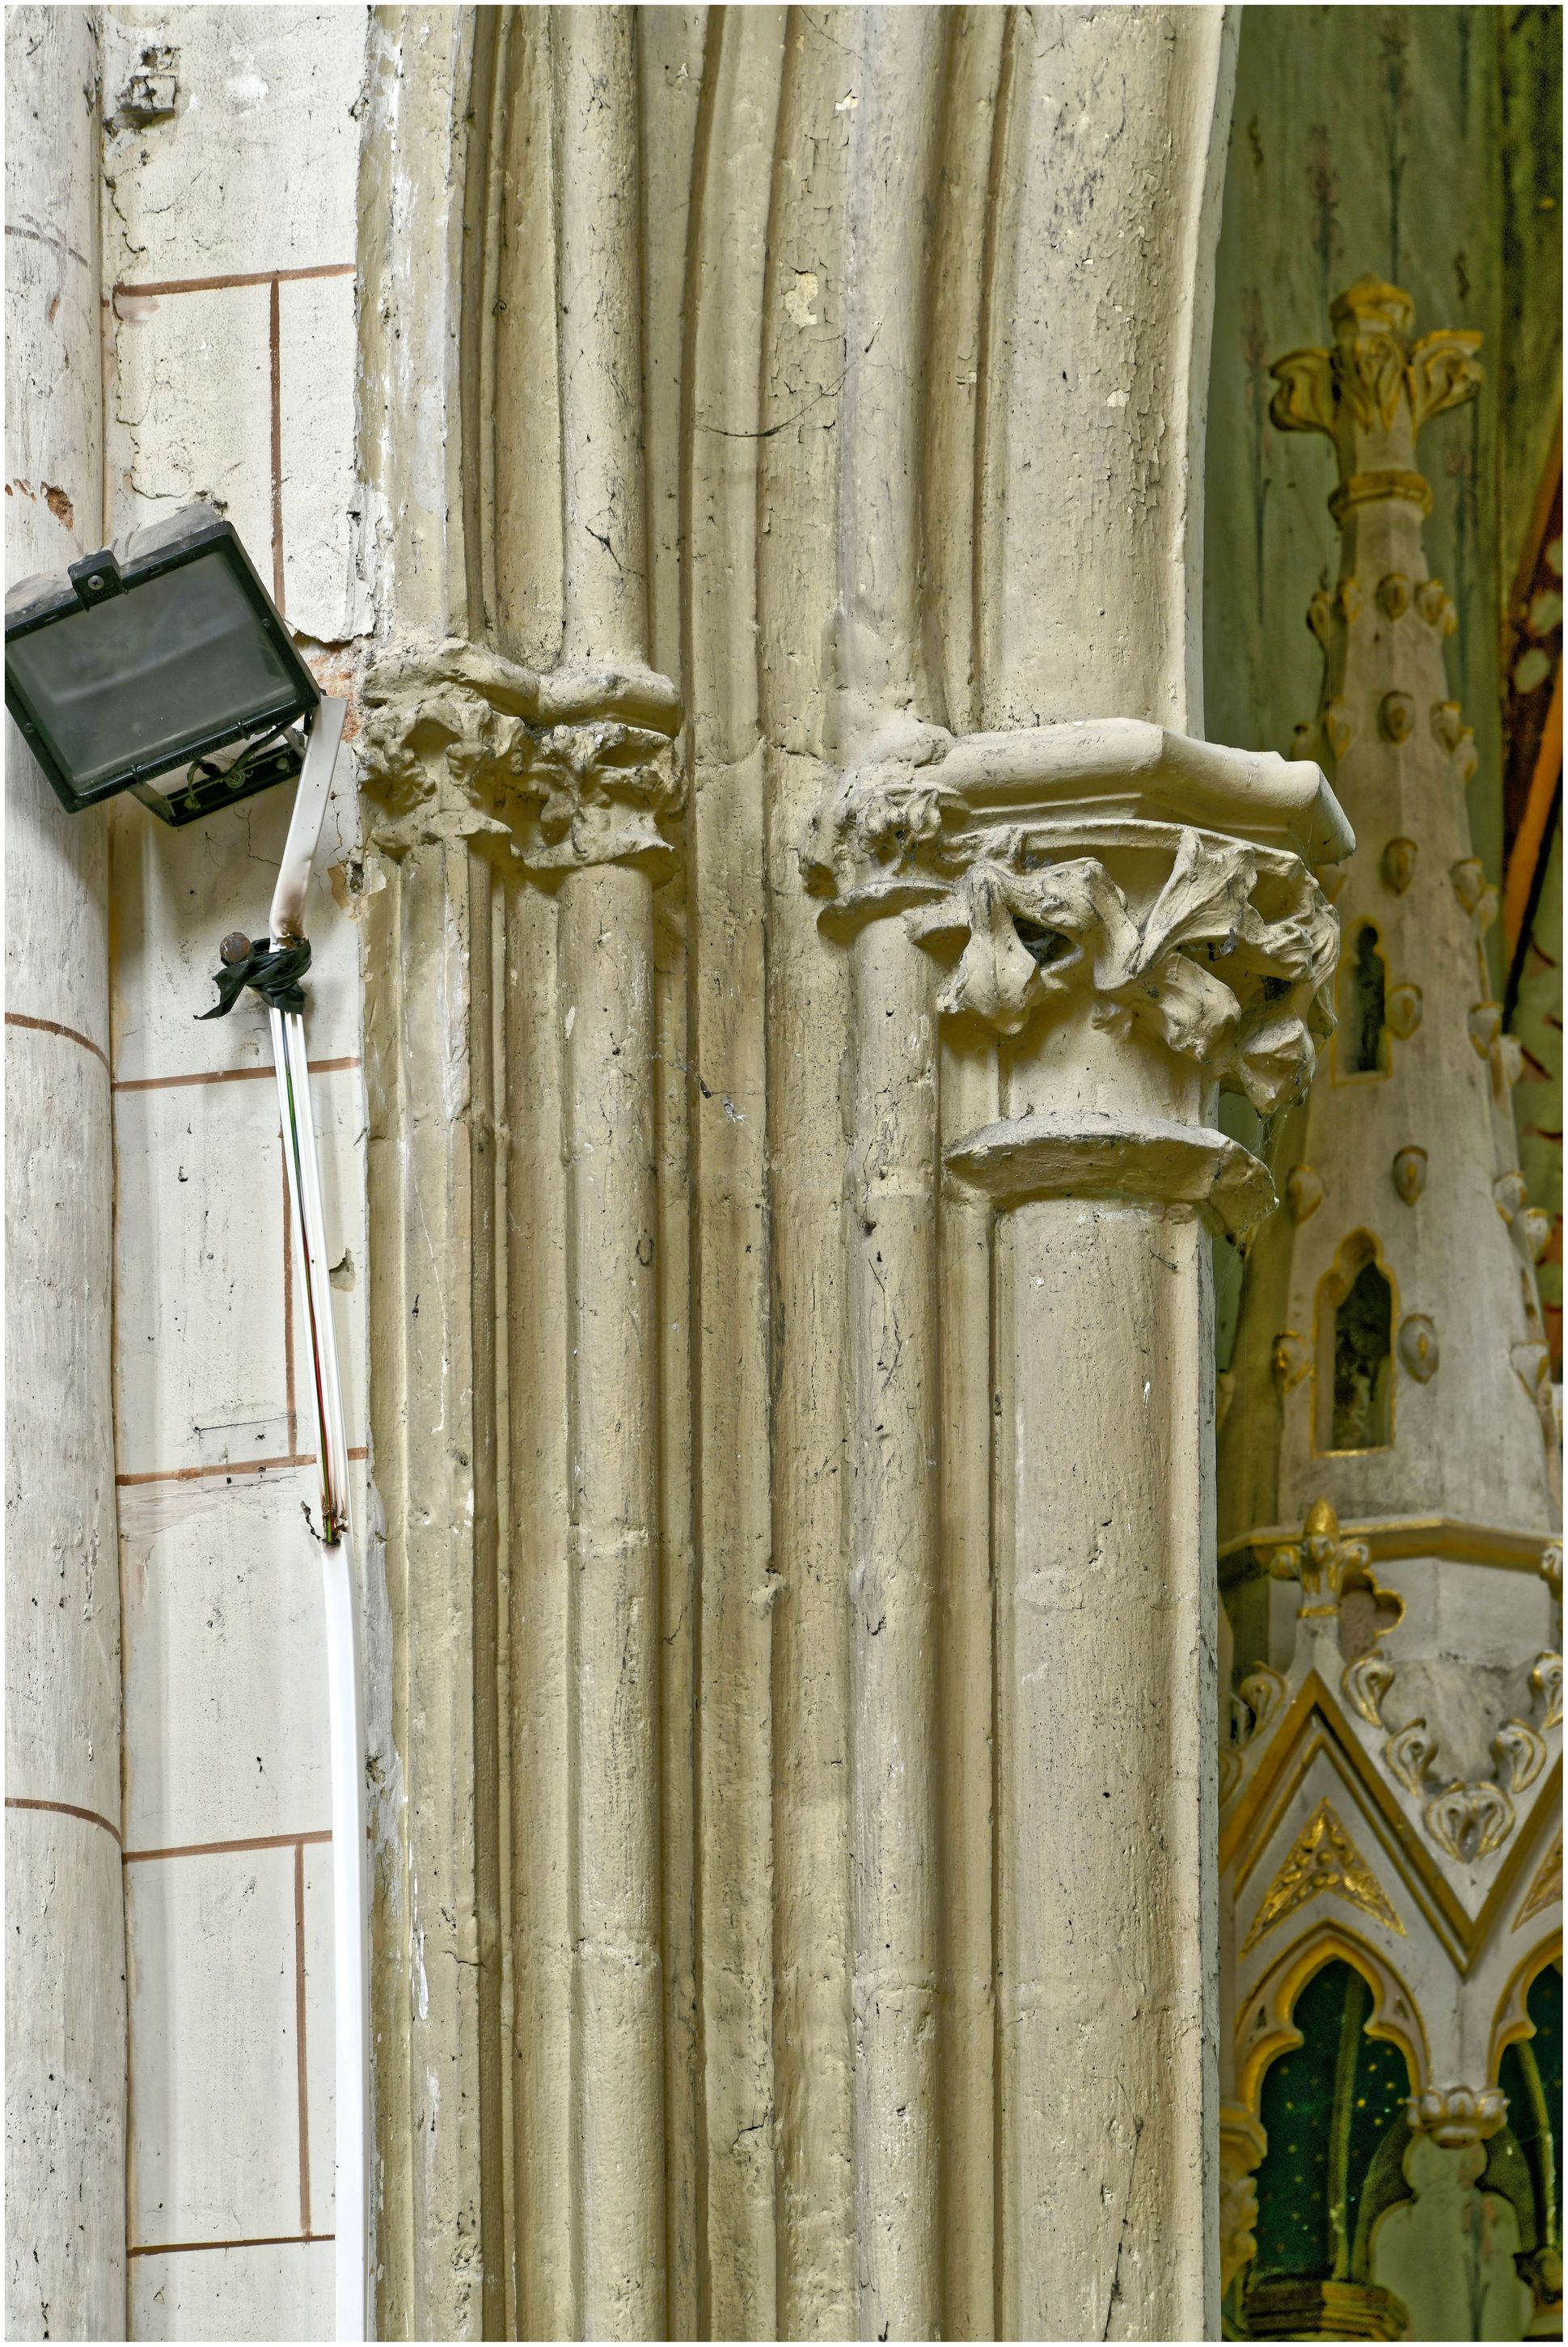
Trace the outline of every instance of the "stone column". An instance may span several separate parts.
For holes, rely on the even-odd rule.
[[[566,2176],[538,2187],[559,2229],[545,2238],[559,2307],[582,2336],[663,2335],[662,2010],[659,1851],[656,1316],[653,1300],[652,889],[674,864],[664,829],[682,797],[669,741],[681,714],[671,686],[650,674],[587,667],[546,678],[456,642],[384,666],[367,684],[361,759],[379,866],[369,901],[374,1225],[401,1242],[373,1262],[383,1394],[375,1460],[405,1685],[394,1707],[405,1724],[415,1991],[411,2247],[415,2335],[488,2335],[504,2316],[507,2261],[502,1990],[501,1579],[511,1583],[513,1690],[536,1684],[543,1629],[564,1704],[564,1871],[550,1878],[523,1784],[507,1803],[518,1834],[518,2125],[528,2130],[524,2189],[533,2198],[546,2127],[560,2128]],[[551,1422],[558,1396],[565,1487],[552,1513],[553,1480],[503,1523],[504,1451],[516,1445],[518,1496]],[[558,1177],[532,1184],[541,1119],[555,1109]],[[539,1999],[555,2010],[560,2040],[533,2040]],[[445,2075],[418,2053],[432,2029],[448,2049]],[[556,1689],[516,1715],[541,1731]],[[554,1017],[542,1030],[529,991],[543,979]]]
[[[494,1043],[497,1008],[491,937],[502,819],[494,813],[495,743],[472,727],[461,692],[420,691],[421,751],[410,748],[405,705],[385,676],[369,697],[359,753],[373,803],[365,811],[374,887],[365,905],[365,1060],[370,1113],[372,1469],[382,1536],[373,1594],[384,1577],[386,1620],[373,1594],[368,1651],[390,1694],[389,1732],[372,1777],[384,1805],[378,1857],[374,2037],[377,2124],[383,2156],[378,2216],[378,2329],[384,2337],[482,2337],[500,2272],[500,2195],[487,2069],[495,2070],[498,2002],[496,1640],[497,1515],[494,1420],[497,1275]]]
[[[439,1139],[410,1087],[380,1137],[387,1445],[460,1441],[457,1501],[494,1466],[498,1785],[477,1768],[491,1667],[466,1514],[425,1653],[395,1642],[413,1774],[428,1773],[418,1684],[476,1742],[475,1907],[485,1828],[501,1887],[501,2052],[477,2089],[500,2112],[503,2294],[519,2336],[670,2329],[706,2336],[1168,2335],[1213,2313],[1212,1868],[1204,1840],[1204,1212],[1256,1212],[1267,1188],[1213,1128],[1209,1090],[1253,1016],[1206,968],[1224,946],[1295,998],[1327,951],[1299,866],[1317,772],[1203,752],[1194,688],[1206,302],[1229,56],[1219,11],[784,12],[482,11],[449,153],[384,212],[431,213],[421,353],[466,355],[439,448],[393,336],[366,354],[405,402],[397,435],[446,504],[378,475],[389,515],[446,514],[446,618],[422,602],[439,542],[387,527],[421,642],[381,764],[389,892],[366,913],[374,981],[405,1027],[436,999],[385,912],[447,794],[466,845],[440,887],[464,967],[431,1061],[494,1071],[493,1225],[461,1205],[435,1253],[463,1363],[452,1420],[405,1409],[410,1168],[427,1152],[431,1198],[478,1160],[472,1106]],[[1017,1985],[1067,1977],[1055,1876],[1094,1894],[1073,1989],[1094,2033],[1057,2054],[1058,2012]],[[487,2045],[484,1928],[478,1978],[430,1978],[429,2052]],[[672,834],[674,692],[652,699],[651,665],[680,675],[694,786],[677,877],[652,890]],[[467,2147],[493,2319],[490,2119]],[[653,1883],[662,1876],[663,2137],[656,2126]],[[1101,1603],[1052,1615],[1046,1533]],[[1070,990],[1050,940],[1101,922]],[[1107,1780],[1093,1725],[1112,1707],[1125,1757]],[[466,302],[450,300],[456,205],[465,206]],[[1088,894],[1036,916],[1038,892],[1067,872]],[[1300,1018],[1279,1040],[1282,1083],[1305,1071]],[[388,2176],[426,2157],[410,2110]],[[661,1588],[644,1563],[656,1494],[666,1561]]]
[[[939,1532],[937,1428],[939,1399],[936,1199],[938,1178],[936,1031],[929,969],[897,924],[875,920],[860,929],[852,948],[851,1135],[845,1194],[848,1369],[856,1447],[847,1464],[845,1561],[852,1624],[852,1828],[854,1850],[856,2121],[862,2336],[935,2337],[940,2330],[937,2123],[938,1955],[935,1632]]]
[[[388,2179],[412,2178],[411,2202],[389,2212],[398,2323],[421,2335],[664,2336],[667,2317],[661,1800],[660,1297],[654,888],[676,868],[667,833],[683,795],[671,749],[680,697],[648,664],[637,60],[632,12],[387,12],[363,183],[367,250],[387,247],[385,319],[366,325],[364,437],[397,643],[368,681],[361,767],[374,807],[366,929],[374,1102],[373,1307],[379,1382],[376,1485],[386,1505],[395,1752],[404,1774],[407,1918],[381,1902],[387,1948],[409,1929],[410,2021],[387,2007],[389,2047],[409,2034],[412,2100],[389,2061]],[[511,424],[517,387],[545,404]],[[433,1938],[453,1966],[429,1978]]]
[[[570,1512],[569,1757],[572,1809],[569,1923],[575,1952],[573,2134],[582,2336],[654,2339],[664,2336],[662,1997],[660,1899],[658,1361],[654,1171],[653,877],[667,876],[671,859],[651,812],[674,813],[680,799],[662,733],[602,724],[558,733],[558,772],[574,804],[569,837],[534,849],[535,870],[568,863],[559,905],[558,1010],[560,1017],[568,1314],[565,1368]],[[646,842],[591,798],[609,783],[646,807]],[[648,764],[611,764],[623,747]]]
[[[948,1176],[992,1208],[999,2015],[998,2162],[1000,2330],[1008,2337],[1202,2337],[1214,2326],[1215,2208],[1214,1645],[1210,1225],[1245,1229],[1273,1204],[1267,1172],[1211,1123],[1222,1081],[1268,1112],[1310,1081],[1337,928],[1305,863],[1348,850],[1348,835],[1317,767],[1202,746],[1143,723],[1115,721],[923,743],[911,757],[853,773],[822,809],[811,869],[837,924],[858,925],[850,1293],[863,1442],[853,1568],[867,1644],[907,1638],[915,1686],[905,1700],[897,1655],[861,1665],[861,1686],[880,1724],[859,1740],[880,1762],[858,1862],[882,1866],[885,1946],[905,1963],[891,1983],[907,1996],[919,1942],[894,1939],[904,1886],[880,1809],[896,1802],[916,1867],[922,1769],[897,1736],[916,1708],[931,1608],[923,1543],[931,1434],[928,1231],[936,1168],[926,1004],[901,958],[917,943],[950,969],[935,1008],[961,1032],[995,1035],[1000,1116],[974,1131],[942,1133]]]
[[[68,816],[6,723],[6,1224],[10,1275],[6,1332],[6,2334],[16,2338],[119,2338],[125,2330],[125,1959],[119,1831],[119,1633],[110,1362],[112,1177],[107,836],[103,811]],[[58,569],[103,544],[97,25],[91,9],[15,8],[6,16],[7,575]]]
[[[647,808],[671,814],[680,801],[665,734],[607,721],[616,688],[609,677],[588,688],[583,715],[600,721],[556,733],[547,757],[553,786],[529,863],[559,880],[558,1002],[562,1034],[571,1591],[571,1932],[578,1956],[572,2021],[577,2064],[572,2094],[582,2335],[661,2338],[665,2329],[661,1960],[660,1900],[658,1365],[654,1114],[653,880],[669,877],[673,859]],[[679,723],[676,692],[647,673],[639,226],[640,175],[632,15],[622,7],[553,11],[551,56],[559,274],[563,559],[562,668],[554,682],[569,696],[572,663],[630,663],[621,702],[643,727]]]
[[[378,793],[363,829],[386,835],[364,868],[364,1066],[369,1110],[370,1542],[364,1563],[365,1681],[374,1860],[371,1976],[375,2326],[379,2337],[477,2337],[503,2308],[501,2107],[487,2082],[500,2066],[495,1559],[499,1539],[491,1397],[497,1267],[491,1048],[497,1011],[491,956],[472,950],[490,922],[494,863],[470,852],[495,819],[476,796],[493,744],[476,736],[460,696],[444,701],[415,746],[406,691],[433,681],[397,661],[381,678],[384,706],[356,747]],[[358,455],[364,481],[357,568],[377,641],[436,647],[467,631],[470,586],[461,384],[465,207],[475,111],[475,10],[416,5],[378,7],[370,17],[359,194],[360,268],[377,296],[359,304]],[[423,802],[422,822],[399,819]]]
[[[859,2337],[934,2338],[942,2332],[938,2001],[940,1973],[937,1596],[940,1566],[938,1040],[932,965],[898,925],[872,917],[855,928],[850,951],[846,1164],[844,1194],[845,1378],[849,1437],[842,1505],[850,1629],[849,1722],[854,2116]],[[878,22],[846,141],[843,197],[846,345],[876,359],[845,374],[837,558],[839,592],[835,729],[842,761],[881,760],[930,706],[920,632],[920,349],[927,332],[933,218],[927,199],[939,148],[946,30],[939,12],[916,7]]]

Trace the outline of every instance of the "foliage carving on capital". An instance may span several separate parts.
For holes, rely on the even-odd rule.
[[[363,693],[359,763],[365,789],[385,809],[374,832],[379,844],[395,849],[417,839],[495,835],[532,871],[542,876],[610,862],[632,863],[661,879],[674,865],[670,829],[684,807],[684,777],[672,741],[682,721],[679,696],[667,680],[635,666],[598,665],[539,674],[475,645],[455,641],[386,661],[372,671]]]
[[[1317,1046],[1334,1029],[1329,989],[1338,951],[1338,923],[1324,893],[1298,858],[1187,825],[1138,822],[1123,834],[1171,856],[1171,868],[1152,906],[1137,910],[1100,857],[1063,856],[1027,821],[988,821],[939,772],[946,735],[919,727],[894,755],[875,760],[843,777],[815,815],[803,860],[808,887],[853,914],[904,912],[912,937],[954,963],[937,999],[944,1014],[977,1016],[1001,1034],[1017,1034],[1035,1013],[1088,996],[1095,1025],[1121,1039],[1137,1026],[1266,1112],[1306,1093],[1315,1070]]]
[[[538,676],[465,644],[451,642],[431,655],[407,654],[385,660],[369,671],[359,694],[361,725],[354,751],[363,784],[395,822],[421,815],[446,828],[503,830],[507,827],[489,812],[518,774],[528,721],[538,710]]]
[[[908,904],[963,870],[972,812],[965,796],[939,775],[939,761],[951,738],[937,728],[917,725],[880,754],[844,773],[811,818],[803,862],[807,886],[817,895],[848,901]]]
[[[529,869],[543,873],[611,862],[644,864],[659,877],[673,866],[673,854],[665,828],[684,808],[683,775],[669,737],[646,726],[605,719],[544,729],[535,737],[524,787],[538,802],[519,850]]]
[[[1305,1093],[1316,1065],[1316,1041],[1331,1029],[1325,990],[1337,955],[1337,918],[1303,866],[1293,902],[1276,920],[1266,919],[1251,898],[1258,877],[1256,854],[1249,846],[1181,830],[1170,877],[1141,919],[1100,860],[1083,857],[1030,871],[988,856],[971,865],[944,902],[913,912],[909,927],[923,940],[958,930],[966,936],[958,961],[938,999],[944,1012],[973,1012],[1005,1034],[1018,1032],[1033,1010],[1084,990],[1091,995],[1094,1024],[1122,1038],[1135,1023],[1245,1095],[1262,1113]]]

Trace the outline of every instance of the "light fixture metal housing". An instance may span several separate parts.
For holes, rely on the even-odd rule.
[[[299,774],[305,744],[299,722],[313,720],[321,694],[231,524],[200,503],[144,528],[61,573],[25,579],[8,592],[5,604],[5,698],[8,710],[64,806],[74,813],[128,789],[167,823],[179,826]]]

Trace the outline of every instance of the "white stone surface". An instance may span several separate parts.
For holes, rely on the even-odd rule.
[[[320,1656],[320,1570],[313,1546],[300,1535],[299,1505],[315,1501],[313,1470],[301,1467],[267,1479],[211,1477],[125,1491],[121,1506],[127,1714],[138,1728],[125,1753],[126,1847],[134,1851],[327,1828],[330,1822],[324,1668]]]
[[[301,2234],[293,1849],[286,1846],[130,1862],[126,1868],[130,1974],[131,2086],[135,2149],[128,2217],[131,2246],[260,2239]]]
[[[256,2246],[251,2248],[142,2256],[131,2260],[131,2336],[138,2341],[328,2341],[333,2336],[333,2250],[330,2243]]]
[[[356,282],[348,276],[282,283],[279,290],[281,436],[284,457],[281,490],[288,615],[292,627],[321,641],[343,639],[354,632],[354,528],[342,487],[355,479],[354,376],[330,356],[352,346],[355,330]],[[338,494],[323,497],[323,483],[336,483]]]
[[[296,1837],[330,1822],[319,1554],[301,1512],[320,1505],[311,1464],[247,1470],[312,1452],[307,1340],[298,1277],[287,1329],[283,1169],[266,1018],[253,999],[206,1023],[220,938],[234,927],[262,935],[290,809],[285,790],[177,833],[127,800],[113,817],[113,1045],[117,1144],[117,1378],[127,1612],[125,1771],[128,1848],[190,1850],[127,1868],[132,1991],[133,2240],[248,2243],[131,2260],[133,2336],[241,2339],[330,2336],[333,2249],[304,2241],[296,1994],[304,1980],[311,2231],[330,2230],[333,2202],[331,1903],[327,1845],[304,1846],[295,1920]],[[357,118],[369,12],[345,7],[129,7],[106,12],[103,244],[109,284],[173,289],[118,294],[110,313],[108,468],[116,533],[204,496],[228,512],[270,592],[281,560],[283,610],[332,690],[349,682],[355,362]],[[350,1445],[364,1445],[364,1108],[359,1065],[358,933],[339,866],[354,835],[352,778],[343,760],[310,896],[307,1033],[313,1087]],[[173,109],[137,120],[125,104],[132,79],[154,69]],[[202,1847],[276,1835],[278,1847],[241,1851]]]
[[[334,2216],[333,2140],[334,2070],[333,2057],[333,1993],[331,1851],[325,1845],[307,1845],[302,1853],[307,2059],[307,2104],[312,2228],[316,2234],[333,2231]]]
[[[106,221],[106,272],[112,282],[152,282],[333,264],[353,259],[358,140],[355,109],[363,71],[367,10],[354,5],[320,8],[214,5],[165,8],[143,5],[105,10],[104,111],[111,128],[105,157],[111,199]],[[149,46],[170,48],[177,92],[173,117],[147,123],[126,122],[116,111],[125,87]]]
[[[5,727],[5,1791],[7,1806],[5,1843],[6,2259],[5,2329],[8,2337],[118,2337],[124,2326],[125,2056],[124,1941],[118,1876],[119,1611],[115,1563],[109,1251],[114,1189],[109,1121],[107,857],[102,814],[67,815],[7,720]],[[97,181],[97,27],[89,10],[16,7],[5,13],[6,581],[62,568],[101,544],[103,459]]]
[[[166,517],[194,502],[212,503],[234,523],[265,583],[271,588],[271,410],[270,296],[265,284],[153,295],[116,293],[110,446],[118,477],[114,533]]]
[[[276,1096],[270,1077],[248,1081],[169,1087],[118,1095],[116,1124],[121,1161],[117,1310],[120,1473],[149,1476],[288,1456],[283,1179]]]

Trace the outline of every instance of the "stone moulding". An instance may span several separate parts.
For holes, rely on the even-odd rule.
[[[973,1013],[1002,1034],[1017,1034],[1037,1010],[1088,991],[1095,1024],[1120,1036],[1135,1021],[1265,1113],[1307,1091],[1320,1041],[1333,1030],[1328,991],[1337,950],[1337,920],[1307,865],[1339,861],[1353,852],[1353,835],[1317,766],[1201,743],[1140,721],[1116,720],[953,739],[930,727],[909,726],[839,780],[816,813],[804,858],[807,886],[828,900],[823,920],[837,927],[902,912],[913,937],[956,965],[937,1000],[945,1014]],[[1164,864],[1164,876],[1147,902],[1149,872]]]
[[[1560,1826],[1545,1854],[1537,1866],[1512,1929],[1515,1932],[1542,1913],[1561,1903],[1563,1888],[1563,1850],[1562,1830]]]
[[[635,865],[658,884],[674,870],[678,853],[671,834],[684,808],[684,773],[673,743],[682,718],[679,692],[668,679],[633,663],[587,663],[540,674],[479,646],[450,639],[439,646],[392,654],[372,669],[362,693],[363,723],[357,747],[363,786],[385,812],[371,826],[374,842],[393,853],[420,838],[491,834],[507,842],[530,873],[541,878],[610,862]]]
[[[1272,1211],[1276,1196],[1266,1168],[1240,1144],[1217,1132],[1153,1118],[1082,1118],[1070,1123],[1049,1116],[1034,1115],[996,1122],[964,1135],[948,1146],[944,1158],[949,1172],[1003,1208],[1031,1198],[1106,1196],[1200,1206],[1212,1225],[1226,1232],[1244,1233]]]
[[[1037,822],[1086,839],[1085,823],[1126,821],[1196,826],[1287,852],[1311,866],[1341,862],[1354,852],[1355,837],[1320,770],[1311,763],[1199,742],[1143,721],[1112,718],[954,737],[935,727],[910,723],[888,734],[828,793],[814,821],[805,857],[808,885],[851,908],[873,908],[902,883],[918,902],[934,881],[962,869],[973,857],[972,826]]]
[[[1228,2102],[1222,2105],[1220,2125],[1220,2220],[1222,2294],[1227,2292],[1236,2274],[1255,2257],[1258,2207],[1255,2172],[1267,2150],[1267,2137],[1259,2121],[1241,2105]]]
[[[1412,2130],[1430,2134],[1438,2144],[1449,2149],[1488,2139],[1501,2129],[1507,2116],[1507,2096],[1498,2086],[1473,2089],[1458,2083],[1428,2087],[1407,2102],[1407,2116]]]
[[[1514,1527],[1487,1525],[1433,1516],[1345,1521],[1340,1531],[1363,1542],[1373,1563],[1410,1558],[1491,1564],[1502,1569],[1550,1575],[1553,1544],[1539,1532]],[[1217,1553],[1224,1585],[1266,1571],[1271,1552],[1298,1536],[1289,1526],[1278,1524],[1255,1528],[1224,1542]]]

